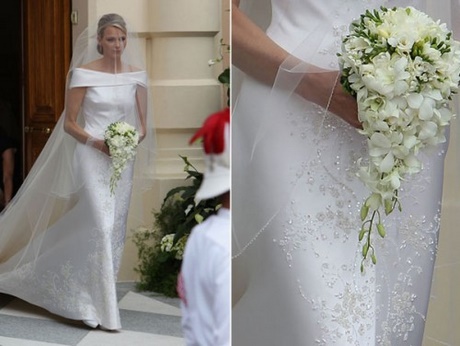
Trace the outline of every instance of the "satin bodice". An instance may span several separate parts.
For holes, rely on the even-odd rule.
[[[87,87],[85,98],[81,110],[85,123],[85,131],[98,138],[102,138],[105,130],[111,123],[118,121],[124,121],[136,126],[136,91],[138,85],[146,86],[146,72],[142,71],[114,74],[107,73],[86,69],[78,68],[73,71],[70,88],[79,87]],[[93,116],[97,110],[97,117]]]
[[[285,1],[281,0],[272,0],[272,19],[267,31],[269,37],[286,50],[299,58],[313,63],[323,68],[334,69],[338,68],[336,53],[340,50],[341,38],[348,32],[349,24],[368,9],[373,9],[381,6],[390,7],[401,5],[423,8],[424,0],[411,0],[407,1],[395,0],[330,0],[326,1],[304,0]]]

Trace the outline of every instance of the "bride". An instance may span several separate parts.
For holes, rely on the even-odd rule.
[[[383,241],[376,240],[378,265],[365,263],[364,275],[360,272],[362,246],[358,242],[358,232],[361,227],[359,210],[367,195],[364,185],[356,178],[357,160],[367,154],[366,139],[355,129],[359,127],[356,101],[344,92],[339,83],[337,54],[350,23],[366,10],[381,7],[410,6],[427,11],[424,0],[389,1],[381,0],[271,0],[272,15],[265,33],[244,13],[252,8],[238,8],[238,0],[234,0],[232,20],[232,45],[233,63],[246,74],[234,106],[232,124],[232,159],[233,295],[233,345],[421,345],[423,336],[439,232],[444,158],[448,146],[442,145],[421,154],[424,170],[403,182],[402,212],[395,211],[385,219],[387,235]]]
[[[146,172],[150,163],[151,137],[151,110],[148,104],[147,75],[140,58],[141,52],[134,37],[128,32],[124,19],[116,14],[106,14],[99,19],[97,27],[90,27],[82,34],[76,43],[67,82],[66,107],[43,151],[8,209],[0,215],[0,292],[10,294],[69,319],[80,320],[92,328],[99,326],[105,329],[116,330],[121,328],[115,284],[124,245],[127,218],[134,181],[135,195],[144,184],[137,172]],[[142,142],[138,147],[138,156],[136,171],[132,161],[123,172],[113,196],[108,185],[112,174],[110,152],[104,140],[104,133],[109,124],[117,121],[124,121],[134,126],[138,131]]]

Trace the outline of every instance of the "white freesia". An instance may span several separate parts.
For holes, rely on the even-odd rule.
[[[454,115],[448,103],[452,95],[458,92],[460,77],[460,44],[452,39],[452,35],[445,24],[437,23],[424,13],[411,7],[387,9],[383,7],[379,10],[368,11],[351,25],[351,32],[343,40],[339,61],[342,68],[342,85],[357,99],[359,120],[363,123],[361,133],[368,138],[369,160],[358,160],[359,168],[357,175],[370,191],[370,195],[363,204],[361,215],[363,226],[359,235],[359,240],[364,240],[363,251],[363,262],[370,254],[372,262],[376,262],[375,251],[370,242],[370,235],[374,224],[381,236],[385,235],[380,210],[390,213],[397,207],[401,209],[398,193],[406,174],[419,173],[423,166],[417,156],[423,148],[441,143],[446,141],[444,133]]]
[[[138,131],[131,125],[125,122],[116,122],[109,125],[105,132],[104,139],[109,148],[112,161],[112,175],[110,179],[110,192],[113,194],[123,171],[129,161],[134,159],[139,139]]]

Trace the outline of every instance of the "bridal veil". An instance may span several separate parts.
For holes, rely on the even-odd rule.
[[[42,235],[77,203],[78,191],[87,183],[75,174],[73,167],[79,164],[74,154],[76,144],[76,140],[64,131],[63,124],[66,110],[65,108],[45,146],[10,205],[0,215],[0,273],[19,267],[25,261],[34,260],[40,253]],[[138,85],[137,114],[133,114],[131,121],[139,131],[146,129],[144,140],[139,144],[135,167],[133,193],[133,198],[141,198],[143,193],[151,186],[153,179],[151,174],[154,160],[154,136],[152,106],[147,80]],[[97,22],[84,30],[77,40],[73,49],[73,55],[66,82],[66,95],[69,88],[73,70],[101,57],[97,47]],[[115,74],[111,77],[115,80],[124,78],[121,73],[141,70],[145,70],[144,52],[141,39],[136,34],[129,32],[130,27],[128,22],[127,44],[122,55],[122,66],[117,67]],[[142,218],[141,211],[133,211],[132,216],[138,218]],[[78,117],[79,124],[83,125],[84,120],[80,113]],[[123,112],[123,109],[114,109],[113,112]],[[4,267],[6,262],[10,263],[7,268]],[[140,124],[146,124],[145,128]]]

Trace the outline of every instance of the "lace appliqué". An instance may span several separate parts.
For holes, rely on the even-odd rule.
[[[360,228],[359,209],[367,193],[361,182],[356,177],[356,162],[359,157],[366,157],[366,147],[364,139],[360,141],[353,129],[332,114],[325,115],[319,107],[314,107],[307,113],[290,111],[286,113],[286,122],[290,124],[290,136],[295,145],[306,146],[315,145],[318,155],[294,162],[290,168],[293,191],[291,202],[279,216],[280,235],[273,237],[273,242],[283,255],[288,268],[297,279],[298,293],[317,316],[318,335],[315,339],[317,345],[340,345],[345,342],[351,345],[376,344],[387,345],[402,344],[413,345],[411,334],[424,324],[425,314],[419,307],[424,307],[427,294],[420,298],[416,288],[432,270],[428,267],[425,272],[419,261],[427,259],[431,267],[435,258],[437,237],[439,226],[439,209],[434,216],[395,212],[388,219],[387,232],[397,232],[397,237],[390,236],[376,243],[379,261],[378,266],[389,272],[374,272],[374,267],[368,265],[364,276],[360,275],[361,248],[358,243],[358,232]],[[402,192],[408,198],[407,205],[418,205],[421,201],[417,201],[415,196],[423,196],[426,187],[430,185],[430,166],[425,164],[425,174],[412,177],[406,183]],[[313,271],[311,279],[321,281],[323,295],[310,293],[309,283],[306,278],[295,274],[303,269],[309,272]],[[340,261],[333,257],[336,252],[343,254]],[[391,277],[392,270],[399,273],[395,279]],[[331,142],[333,155],[324,153],[331,153]]]

